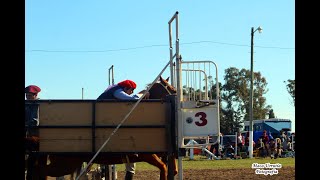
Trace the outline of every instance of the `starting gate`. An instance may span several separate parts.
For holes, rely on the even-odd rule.
[[[219,93],[218,70],[217,66],[214,62],[209,60],[183,61],[180,55],[179,40],[179,25],[178,12],[176,12],[172,18],[168,21],[169,27],[170,62],[171,84],[177,88],[176,108],[175,112],[176,112],[177,127],[176,132],[177,140],[179,151],[179,179],[183,179],[182,159],[183,153],[183,148],[205,147],[209,145],[218,143],[220,139],[219,99]],[[175,54],[173,50],[172,35],[172,23],[175,19]],[[187,143],[188,138],[190,140],[197,139],[202,140],[201,143]]]

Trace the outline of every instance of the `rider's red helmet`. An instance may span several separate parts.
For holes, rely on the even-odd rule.
[[[136,83],[131,80],[125,80],[118,83],[118,85],[122,87],[130,88],[135,89],[136,87]]]

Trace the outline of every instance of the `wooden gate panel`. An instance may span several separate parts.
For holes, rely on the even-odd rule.
[[[101,152],[166,152],[167,149],[165,128],[121,128],[114,134],[110,140],[102,150]],[[96,151],[100,148],[107,139],[114,129],[96,129]]]
[[[39,127],[40,147],[40,152],[94,152],[100,149],[100,148],[109,136],[121,122],[134,106],[135,102],[121,101],[70,100],[39,100],[39,115],[40,123]],[[168,125],[168,118],[171,118],[171,104],[166,102],[154,101],[145,101],[140,103],[133,111],[120,127],[107,144],[102,150],[102,152],[166,152],[168,148],[167,140],[170,135]]]
[[[39,114],[40,119],[40,125],[91,125],[92,123],[92,103],[88,102],[79,102],[57,101],[51,102],[50,101],[46,102],[40,103],[40,111],[39,109],[40,115]]]
[[[40,129],[40,152],[91,152],[92,148],[92,136],[91,129],[87,128],[72,129],[68,128],[43,128],[45,129]]]
[[[153,102],[141,102],[133,111],[128,118],[122,125],[166,125],[166,116],[168,112],[166,110],[167,103]],[[120,123],[133,107],[135,102],[96,102],[96,125],[116,125],[120,124]]]

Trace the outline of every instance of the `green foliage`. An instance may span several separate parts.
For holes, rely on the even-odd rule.
[[[289,79],[286,81],[283,82],[287,85],[286,86],[287,90],[291,97],[292,97],[294,106],[295,106],[295,80],[291,80]]]
[[[224,106],[220,106],[223,110],[220,118],[221,132],[225,134],[235,133],[237,129],[242,128],[242,124],[243,120],[249,120],[250,96],[250,90],[251,74],[249,70],[243,69],[240,70],[234,67],[231,67],[227,69],[226,68],[224,77],[225,83],[222,88],[221,95]],[[267,82],[260,72],[254,72],[253,87],[253,119],[265,119],[271,108],[271,106],[266,104],[266,99],[264,96],[267,92],[266,85],[267,87]]]

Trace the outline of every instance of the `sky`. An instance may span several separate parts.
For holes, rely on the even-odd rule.
[[[239,1],[226,0],[222,1],[214,0],[185,1],[179,0],[140,0],[136,1],[128,0],[107,1],[103,0],[90,1],[86,0],[75,1],[55,0],[48,1],[31,0],[25,2],[25,86],[33,84],[39,86],[41,90],[39,97],[43,99],[95,99],[109,86],[109,69],[113,65],[115,83],[128,79],[134,80],[137,84],[136,93],[143,89],[156,78],[170,60],[168,23],[175,13],[179,11],[179,31],[180,53],[185,61],[200,60],[211,60],[217,64],[219,81],[224,84],[225,69],[232,67],[250,69],[251,61],[250,56],[251,28],[257,29],[260,25],[263,29],[262,33],[254,32],[254,61],[253,66],[254,72],[259,72],[266,78],[268,91],[265,95],[268,105],[271,105],[277,118],[292,120],[292,131],[295,131],[295,109],[291,97],[287,91],[284,81],[295,78],[295,5],[293,0],[287,0],[251,1],[247,0]],[[165,71],[163,78],[169,77],[169,73]]]

